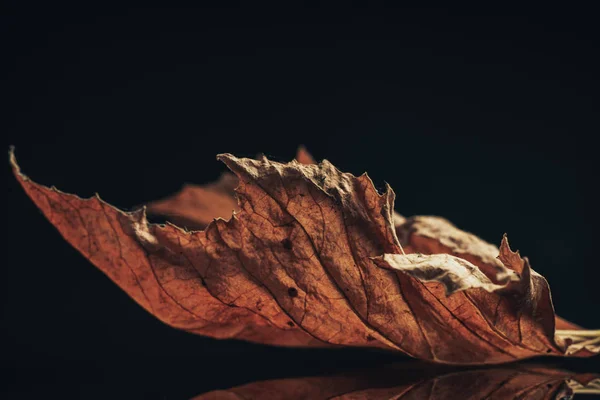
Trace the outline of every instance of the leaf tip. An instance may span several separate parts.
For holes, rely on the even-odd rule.
[[[507,233],[504,233],[502,237],[500,246],[499,248],[501,254],[504,251],[512,252],[509,244],[508,237]]]
[[[235,158],[231,153],[219,153],[218,155],[217,153],[216,159],[223,162],[227,160]]]
[[[15,154],[15,147],[14,145],[10,145],[8,155],[9,153],[9,162],[12,168],[13,172],[17,177],[26,178],[26,176],[25,175],[21,173],[20,167],[17,162]]]
[[[312,164],[316,164],[315,160],[312,156],[307,150],[305,146],[301,144],[302,145],[299,145],[297,150],[295,160],[301,164],[309,165]]]
[[[13,145],[9,145],[9,159],[11,162],[12,163],[14,159],[15,146]]]
[[[510,246],[507,233],[504,233],[503,236],[500,247],[500,252],[506,251],[508,253],[513,254],[520,257],[520,251],[518,250],[513,251]]]
[[[132,217],[133,217],[139,222],[145,221],[147,218],[147,209],[146,205],[142,205],[141,207],[135,210],[134,210],[130,213]]]
[[[391,269],[386,259],[386,253],[382,254],[383,255],[369,257],[370,260],[376,265],[381,268],[386,269]]]
[[[236,167],[239,166],[242,160],[241,160],[230,153],[221,153],[216,156],[217,160],[223,162],[228,168],[234,172],[235,172]]]

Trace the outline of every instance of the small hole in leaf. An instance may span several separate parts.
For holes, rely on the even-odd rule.
[[[375,339],[373,336],[369,335],[368,334],[366,338],[368,342],[369,341],[374,341]]]
[[[298,295],[298,290],[296,288],[292,287],[291,287],[289,288],[288,289],[288,293],[290,297],[297,297]]]
[[[550,348],[546,350],[546,353],[551,353],[552,352],[552,348],[551,350]]]
[[[284,248],[284,249],[288,250],[292,250],[293,246],[293,244],[290,239],[287,238],[283,240],[282,239],[281,243]]]
[[[293,327],[295,326],[293,322],[291,321],[289,321],[287,322],[288,326]]]

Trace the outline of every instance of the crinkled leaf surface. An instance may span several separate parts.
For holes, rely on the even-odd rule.
[[[547,282],[530,268],[528,261],[510,250],[505,237],[497,254],[492,256],[495,248],[472,236],[467,238],[443,227],[420,228],[416,220],[394,216],[394,194],[390,187],[380,195],[366,174],[359,177],[341,172],[326,160],[318,164],[288,163],[237,158],[227,153],[218,156],[238,178],[237,194],[239,211],[228,219],[217,218],[201,231],[188,231],[173,225],[149,224],[144,209],[125,213],[96,197],[85,199],[37,184],[21,173],[11,153],[14,171],[23,188],[63,237],[153,315],[171,326],[216,338],[234,338],[268,344],[294,346],[355,346],[376,347],[399,351],[424,360],[457,364],[482,364],[508,362],[537,355],[590,355],[598,352],[598,332],[576,330],[579,336],[566,337],[555,334],[555,318]]]
[[[403,400],[416,399],[441,400],[470,399],[475,400],[486,399],[490,400],[521,399],[569,399],[576,393],[600,393],[600,378],[592,374],[576,374],[564,371],[534,366],[516,366],[512,368],[497,368],[454,372],[436,373],[425,365],[394,365],[368,370],[355,371],[333,376],[295,378],[256,382],[233,388],[215,391],[196,396],[193,400],[211,400],[215,399],[238,400],[242,399],[289,400],[301,399],[374,400],[394,399]]]
[[[470,233],[462,231],[445,219],[437,216],[415,216],[407,219],[396,218],[396,231],[405,252],[410,253],[435,254],[450,254],[468,260],[479,268],[492,282],[496,283],[507,280],[516,281],[520,280],[521,269],[519,266],[525,261],[520,259],[517,251],[511,259],[506,236],[504,240],[504,260],[499,256],[500,249]],[[592,354],[598,354],[600,341],[600,331],[585,331],[579,326],[563,319],[555,315],[555,331],[565,343],[571,343],[568,350],[568,355],[582,350],[588,351]],[[541,277],[536,274],[534,279],[541,282],[542,286],[548,284],[540,281]],[[516,270],[509,269],[511,264],[516,266]]]
[[[234,191],[238,184],[237,176],[229,171],[222,174],[218,181],[205,185],[187,184],[176,194],[167,198],[151,202],[146,205],[146,209],[149,214],[161,215],[167,217],[170,221],[188,229],[201,230],[217,217],[228,219],[233,211],[239,211],[238,204],[235,198]],[[298,149],[295,159],[302,164],[315,164],[314,159],[302,145]]]

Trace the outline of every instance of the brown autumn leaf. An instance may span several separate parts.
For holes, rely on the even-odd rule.
[[[220,177],[218,181],[205,185],[187,184],[177,193],[169,197],[146,204],[146,211],[150,214],[166,216],[172,222],[184,228],[198,230],[203,229],[216,218],[230,218],[232,211],[239,211],[234,191],[238,184],[237,176],[230,172],[225,172]],[[295,159],[302,164],[315,164],[314,159],[303,146],[299,146]]]
[[[193,184],[185,184],[180,191],[166,198],[146,203],[146,212],[151,215],[164,216],[172,223],[189,230],[199,230],[203,229],[216,218],[228,219],[233,211],[240,211],[235,196],[235,189],[239,183],[236,175],[230,172],[224,172],[216,182],[203,185]],[[315,164],[315,160],[304,146],[299,146],[295,158],[299,163],[308,165]],[[398,226],[404,223],[406,219],[398,213],[394,211],[394,223]]]
[[[233,174],[228,172],[222,174],[216,182],[205,185],[185,184],[180,191],[169,197],[151,202],[146,205],[146,209],[149,214],[166,216],[171,222],[188,229],[200,230],[205,228],[208,224],[216,218],[230,218],[232,211],[239,211],[238,205],[234,195],[234,190],[238,183],[238,178]]]
[[[357,177],[340,171],[327,161],[311,165],[236,158],[228,153],[217,156],[239,177],[237,192],[240,211],[227,220],[218,217],[203,230],[190,232],[171,224],[161,225],[147,223],[144,209],[127,213],[117,209],[98,198],[83,199],[35,183],[21,173],[11,152],[14,173],[29,196],[66,239],[149,312],[173,327],[217,338],[234,338],[267,344],[293,346],[365,346],[400,351],[420,359],[453,364],[487,364],[507,362],[539,355],[588,356],[598,352],[600,332],[575,329],[555,332],[555,318],[547,281],[530,268],[528,261],[510,250],[505,236],[497,260],[489,257],[494,248],[474,239],[462,242],[449,233],[449,245],[441,228],[428,236],[412,219],[393,224],[394,193],[389,186],[379,195],[367,174]],[[440,245],[427,248],[435,254],[416,253],[431,235]],[[397,229],[406,245],[404,250],[396,236]]]
[[[498,247],[484,241],[473,234],[460,230],[446,219],[435,216],[414,216],[407,219],[400,216],[395,221],[397,234],[405,253],[440,254],[449,254],[463,258],[478,266],[481,271],[493,282],[506,279],[517,280],[519,276],[513,271],[504,269],[504,265],[498,256],[500,251]],[[572,331],[584,329],[579,326],[563,319],[555,315],[555,329],[564,331],[560,333],[565,336],[574,335]]]
[[[545,367],[517,365],[511,368],[496,368],[450,372],[436,371],[425,365],[401,364],[363,370],[351,371],[343,374],[319,377],[305,377],[256,382],[224,390],[217,390],[196,396],[192,400],[237,400],[241,399],[290,400],[308,399],[317,400],[360,400],[395,399],[399,400],[420,399],[438,400],[471,399],[475,400],[486,399],[492,400],[517,399],[571,399],[575,393],[600,393],[600,376],[593,374],[577,374]]]

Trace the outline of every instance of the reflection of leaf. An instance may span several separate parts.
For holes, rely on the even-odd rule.
[[[415,357],[444,363],[467,364],[501,363],[543,354],[586,356],[598,351],[598,331],[577,331],[578,349],[561,335],[555,336],[554,314],[547,282],[530,268],[528,261],[510,250],[505,237],[497,260],[489,255],[495,249],[473,237],[468,240],[445,228],[418,229],[413,219],[404,220],[393,215],[394,193],[388,185],[384,194],[378,194],[367,174],[358,177],[338,171],[328,160],[311,166],[294,161],[286,164],[262,160],[240,159],[228,154],[218,156],[238,177],[240,186],[236,189],[240,211],[227,221],[217,218],[202,231],[189,232],[172,225],[148,224],[143,210],[125,213],[95,197],[87,200],[36,184],[20,173],[13,157],[15,174],[29,196],[70,243],[157,318],[174,327],[217,338],[237,338],[261,343],[294,346],[366,346],[401,351]],[[441,243],[437,248],[424,248],[422,237]],[[399,243],[396,233],[400,231],[406,250]]]
[[[244,399],[287,400],[304,399],[372,400],[385,399],[426,399],[430,400],[479,399],[499,400],[503,399],[570,399],[574,393],[599,393],[600,378],[590,374],[577,374],[540,367],[528,366],[515,366],[511,368],[499,368],[463,371],[440,374],[423,365],[409,365],[395,365],[363,371],[355,371],[336,376],[295,378],[256,382],[229,389],[214,391],[195,397],[194,400],[230,399],[235,400]]]

